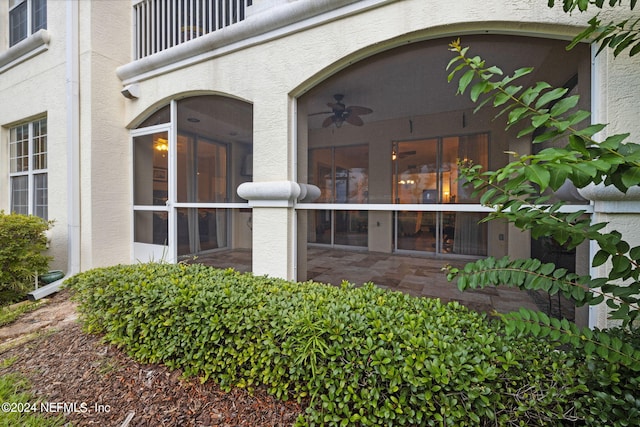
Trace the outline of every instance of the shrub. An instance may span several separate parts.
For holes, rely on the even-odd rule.
[[[4,211],[0,211],[0,254],[0,293],[15,292],[21,293],[30,290],[34,279],[34,275],[47,272],[51,257],[44,255],[43,252],[46,248],[46,239],[44,232],[49,228],[50,223],[38,217],[15,214],[5,214]]]
[[[501,322],[495,322],[454,302],[445,305],[436,299],[417,298],[367,285],[357,288],[347,284],[337,287],[310,282],[298,283],[196,265],[149,264],[95,269],[75,276],[66,281],[74,292],[87,331],[103,333],[106,340],[123,348],[132,357],[145,363],[163,363],[172,368],[181,368],[187,376],[199,376],[201,381],[214,380],[224,388],[265,386],[271,393],[283,399],[292,397],[309,402],[307,411],[299,418],[298,425],[458,425],[561,425],[574,419],[573,398],[587,390],[576,378],[573,358],[537,339],[506,335]]]

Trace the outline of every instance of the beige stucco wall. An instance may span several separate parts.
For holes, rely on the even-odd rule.
[[[48,213],[49,219],[54,221],[51,246],[47,253],[54,257],[51,268],[67,270],[67,244],[66,171],[67,167],[65,142],[66,138],[65,77],[65,8],[51,8],[48,12],[49,31],[51,38],[48,49],[32,58],[13,67],[0,74],[0,135],[0,204],[0,208],[8,212],[10,207],[9,183],[7,179],[9,172],[8,151],[9,127],[41,115],[47,114],[48,136],[48,160],[49,200]]]
[[[130,210],[126,208],[130,202],[130,156],[129,139],[124,120],[124,98],[119,94],[121,83],[114,71],[116,67],[130,61],[130,11],[128,7],[115,7],[109,2],[77,2],[79,9],[79,67],[80,139],[81,249],[80,268],[85,269],[102,265],[109,265],[130,260]],[[47,114],[48,136],[48,175],[49,219],[54,221],[51,247],[48,252],[53,256],[52,268],[68,271],[68,167],[68,135],[67,97],[69,92],[67,82],[67,2],[52,2],[48,7],[47,28],[50,38],[48,49],[2,73],[0,77],[0,122],[3,142],[0,146],[0,158],[8,159],[8,127],[42,114]],[[0,182],[0,209],[9,210],[9,184],[3,178]],[[8,161],[0,161],[0,176],[8,177]]]
[[[117,67],[130,60],[131,32],[130,18],[131,14],[129,7],[115,7],[109,2],[79,2],[81,15],[80,33],[89,36],[81,38],[80,51],[81,133],[82,221],[82,252],[81,263],[82,269],[130,262],[131,252],[131,149],[124,115],[125,99],[120,93],[121,83],[113,72]]]

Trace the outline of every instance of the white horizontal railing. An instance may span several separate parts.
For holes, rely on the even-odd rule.
[[[246,15],[246,8],[252,4],[252,0],[140,0],[133,5],[134,33],[134,56],[136,60],[167,49],[185,42],[244,20]]]

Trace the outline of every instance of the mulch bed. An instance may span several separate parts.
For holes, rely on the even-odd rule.
[[[291,426],[305,407],[295,402],[281,402],[260,388],[251,395],[240,388],[226,393],[210,382],[201,385],[198,379],[184,380],[180,371],[171,371],[161,365],[146,365],[135,362],[115,347],[102,343],[99,337],[83,333],[78,323],[65,326],[56,332],[0,354],[0,360],[17,359],[8,367],[0,369],[0,375],[18,371],[30,380],[33,387],[32,392],[42,401],[76,406],[76,412],[65,413],[65,419],[77,426],[221,426],[225,427],[236,426]]]

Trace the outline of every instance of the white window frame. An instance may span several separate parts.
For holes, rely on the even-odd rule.
[[[48,221],[48,150],[47,131],[36,134],[36,127],[47,127],[47,117],[42,117],[14,126],[9,129],[8,143],[9,147],[9,186],[10,208],[14,213],[14,180],[21,177],[27,177],[27,211],[18,212],[29,215],[37,215]],[[26,127],[27,137],[20,140],[14,139],[14,130],[20,127]],[[26,153],[18,154],[18,144],[26,142]],[[38,183],[36,177],[45,176],[45,185],[36,189]],[[44,202],[39,204],[37,202],[38,195],[43,196]],[[45,148],[36,150],[37,142],[43,144]],[[19,166],[19,159],[26,163]]]
[[[46,0],[9,0],[9,12],[8,27],[9,45],[10,47],[15,45],[21,41],[26,39],[40,29],[47,29],[47,7]],[[13,19],[12,13],[16,9],[26,3],[26,34],[22,37],[16,40],[11,40]],[[34,12],[34,1],[41,1],[44,6],[44,22],[36,28],[35,26],[39,23],[34,22],[33,16]]]

